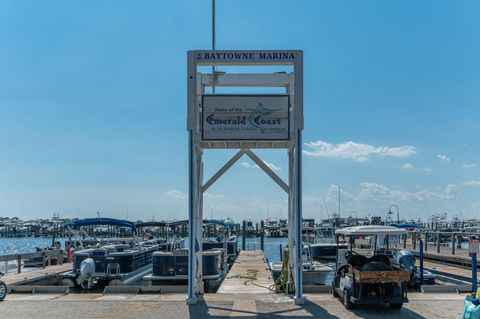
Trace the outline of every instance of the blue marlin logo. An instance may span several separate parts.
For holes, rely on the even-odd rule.
[[[249,116],[248,115],[248,120],[251,125],[257,128],[263,133],[264,133],[264,131],[261,124],[258,120],[263,116],[267,116],[271,114],[271,113],[280,110],[278,109],[269,109],[263,106],[262,103],[258,103],[258,105],[254,108],[250,108],[247,110],[251,112]]]

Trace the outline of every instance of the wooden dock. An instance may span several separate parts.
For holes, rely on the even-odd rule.
[[[472,272],[470,268],[438,262],[433,261],[429,260],[424,260],[424,268],[440,275],[451,277],[467,281],[471,281],[472,276]]]
[[[259,250],[252,250],[250,251],[242,250],[236,260],[232,268],[216,293],[244,293],[248,294],[263,293],[269,293],[273,288],[274,282],[265,259],[263,251]]]
[[[54,278],[65,272],[72,270],[72,263],[66,263],[62,265],[48,266],[44,268],[23,272],[22,273],[8,274],[1,279],[9,286],[24,285],[31,284],[37,282]]]
[[[334,297],[330,294],[305,294],[305,305],[296,305],[291,297],[281,294],[206,294],[199,298],[197,305],[188,305],[185,301],[188,294],[104,294],[100,293],[70,294],[61,293],[39,294],[10,294],[0,305],[0,312],[3,318],[54,319],[76,318],[103,319],[107,318],[124,319],[175,318],[175,319],[232,318],[251,317],[284,319],[291,318],[353,319],[376,319],[380,318],[397,319],[422,319],[429,318],[442,319],[461,318],[466,294],[450,293],[421,293],[413,292],[408,294],[409,302],[404,305],[403,309],[392,311],[388,305],[366,305],[353,310],[347,310],[339,299]]]
[[[466,266],[471,266],[471,258],[469,253],[467,249],[455,248],[445,246],[441,245],[436,245],[431,243],[427,247],[426,251],[425,248],[423,254],[425,259],[434,260],[442,262],[446,262]],[[413,244],[407,242],[406,249],[411,250],[415,256],[419,257],[419,244],[415,245],[415,250]],[[480,262],[480,253],[477,256],[477,261]]]

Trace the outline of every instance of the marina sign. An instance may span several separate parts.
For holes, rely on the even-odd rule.
[[[203,95],[201,116],[202,126],[202,140],[230,140],[234,141],[275,140],[290,140],[289,95]]]
[[[193,51],[196,64],[233,64],[237,63],[270,64],[293,64],[301,57],[301,51],[297,50],[198,50]]]
[[[475,253],[475,254],[479,252],[479,240],[472,239],[474,240],[469,240],[469,253],[471,254]]]

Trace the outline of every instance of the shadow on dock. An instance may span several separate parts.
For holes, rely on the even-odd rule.
[[[346,310],[339,300],[338,305],[334,305],[333,309],[328,310],[320,306],[314,301],[306,299],[304,305],[296,305],[291,302],[284,302],[276,303],[254,300],[246,300],[242,302],[229,300],[207,301],[199,297],[197,305],[189,305],[189,318],[235,318],[254,317],[263,318],[300,318],[313,317],[329,319],[358,318],[393,318],[426,319],[426,317],[406,308],[399,310],[393,310],[387,305],[359,306],[352,310]]]

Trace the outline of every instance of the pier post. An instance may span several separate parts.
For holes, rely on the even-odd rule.
[[[51,246],[53,247],[55,243],[55,236],[56,228],[56,224],[54,224],[52,235],[52,244]]]
[[[196,210],[197,206],[196,205],[197,197],[195,185],[196,181],[196,158],[194,142],[194,132],[192,128],[189,132],[189,194],[188,198],[189,202],[189,232],[188,255],[188,293],[187,304],[196,304],[197,300],[195,292],[196,286],[196,276],[197,278],[196,269],[197,264],[196,255],[196,245],[195,245],[197,237],[196,230],[197,232],[196,217],[197,213]],[[191,69],[188,73],[192,74]],[[190,100],[190,93],[189,98]]]
[[[247,221],[243,220],[242,227],[242,250],[245,250],[246,246],[246,222]]]
[[[416,250],[417,233],[415,232],[412,233],[412,238],[413,250]]]
[[[440,244],[441,234],[439,231],[437,234],[437,253],[440,253]]]
[[[60,249],[57,257],[57,265],[63,265],[64,257],[63,253]]]
[[[294,201],[295,224],[294,231],[294,275],[295,295],[294,300],[295,304],[304,304],[303,289],[303,277],[302,268],[303,270],[302,259],[303,246],[302,239],[302,133],[299,128],[296,133],[296,140],[294,154],[294,184],[295,182]],[[303,66],[301,66],[302,70],[303,73]]]
[[[260,237],[260,248],[263,252],[264,250],[264,233],[265,235],[264,228],[264,220],[261,220]]]
[[[474,252],[472,254],[471,252],[472,264],[472,292],[475,293],[476,293],[477,289],[477,254],[478,253]]]
[[[19,255],[21,254],[17,255],[17,273],[21,273],[21,255]]]
[[[420,285],[422,285],[424,281],[424,275],[423,258],[424,260],[423,253],[423,243],[421,238],[419,241],[419,254],[420,272]]]
[[[407,239],[408,233],[404,235],[403,236],[403,245],[404,249],[406,249]]]
[[[425,232],[425,241],[424,245],[425,243],[424,250],[427,251],[428,251],[428,232]]]
[[[456,234],[454,233],[452,233],[452,255],[455,255],[455,251],[456,239]]]
[[[280,253],[280,261],[284,262],[283,261],[283,251],[282,244],[279,245]]]

